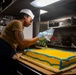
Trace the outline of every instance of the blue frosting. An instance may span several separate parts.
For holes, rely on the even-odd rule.
[[[61,59],[57,57],[53,56],[49,56],[49,55],[36,52],[33,52],[33,50],[35,49],[32,49],[27,51],[30,51],[36,54],[42,55],[47,57],[50,58],[54,58],[60,61],[60,64],[52,64],[48,61],[47,60],[43,60],[39,58],[34,57],[26,54],[28,56],[34,59],[35,59],[39,60],[43,62],[47,62],[49,65],[54,66],[59,66],[60,67],[59,70],[60,70],[71,65],[76,63],[76,62],[73,62],[67,65],[63,66],[62,65],[62,61],[68,62],[71,58],[75,58],[76,56],[71,56],[65,59]],[[56,49],[51,49],[54,50]],[[65,51],[68,52],[70,51]]]

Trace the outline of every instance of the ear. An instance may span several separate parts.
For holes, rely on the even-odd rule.
[[[22,17],[26,20],[28,17],[26,16]]]

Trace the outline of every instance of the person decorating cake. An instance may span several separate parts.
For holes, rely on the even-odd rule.
[[[26,27],[30,26],[32,21],[33,21],[34,17],[34,15],[30,9],[22,9],[19,14],[17,18],[16,19],[9,22],[6,26],[3,32],[0,37],[0,73],[4,75],[4,74],[13,75],[17,75],[16,72],[16,67],[15,62],[12,57],[13,57],[13,56],[16,52],[17,46],[18,46],[22,49],[20,50],[24,50],[26,47],[30,47],[29,46],[34,44],[38,42],[36,41],[39,41],[42,37],[44,41],[44,39],[46,39],[44,35],[46,34],[42,32],[40,32],[36,37],[29,39],[24,38],[23,29],[25,27]],[[47,33],[46,35],[48,35]]]

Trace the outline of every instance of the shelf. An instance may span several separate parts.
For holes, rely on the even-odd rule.
[[[69,26],[61,26],[49,27],[49,29],[52,28],[67,28],[72,27],[76,27],[76,25],[71,25]]]

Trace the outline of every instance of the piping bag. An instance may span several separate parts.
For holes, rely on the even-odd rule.
[[[51,38],[52,38],[54,32],[54,29],[52,28],[45,31],[43,31],[43,34],[44,34],[44,38],[42,38],[38,42],[38,44],[44,46],[44,47],[47,47],[47,44],[46,43],[47,41],[49,41],[49,43]],[[45,38],[45,39],[44,39]]]
[[[52,38],[54,31],[54,29],[52,28],[45,31],[43,31],[44,36],[47,41],[50,41],[51,37]]]

